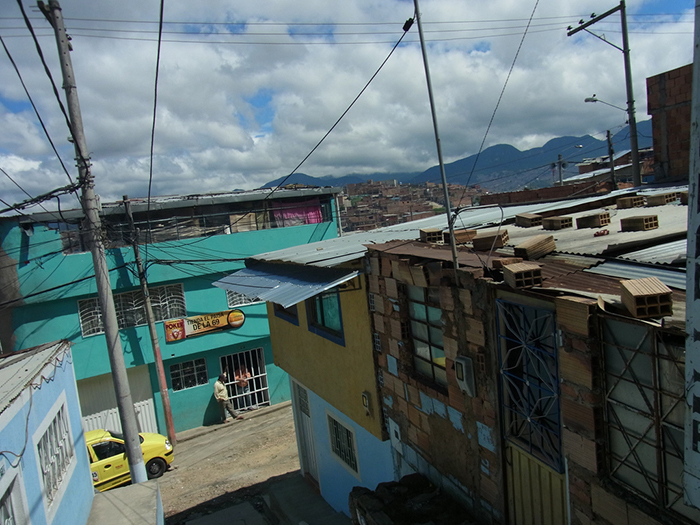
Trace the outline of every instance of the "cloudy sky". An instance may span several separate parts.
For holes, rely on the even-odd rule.
[[[294,170],[354,100],[400,39],[404,22],[414,14],[413,0],[313,0],[299,1],[165,0],[153,166],[152,195],[162,195],[252,189]],[[589,134],[602,139],[606,129],[619,130],[625,123],[625,113],[605,105],[582,102],[592,95],[620,107],[626,104],[623,58],[620,50],[584,32],[567,38],[566,27],[617,6],[612,0],[421,0],[420,4],[444,157],[446,163],[478,152],[508,76],[508,81],[484,145],[508,143],[522,149],[540,146],[555,136]],[[60,0],[73,46],[72,59],[98,194],[106,201],[148,195],[160,1]],[[314,176],[422,170],[438,163],[417,28],[415,24],[354,106],[298,171]],[[11,204],[67,184],[68,178],[52,150],[6,51],[0,51],[0,199]],[[692,62],[694,6],[692,0],[628,0],[627,7],[637,119],[646,120],[646,78]],[[72,178],[77,175],[67,127],[16,0],[0,0],[0,34]],[[22,0],[57,86],[63,85],[52,29],[33,3]],[[590,28],[616,46],[621,46],[620,16],[618,12]],[[61,207],[73,206],[69,197],[63,197]]]

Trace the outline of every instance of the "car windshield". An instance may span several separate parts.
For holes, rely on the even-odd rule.
[[[124,437],[122,433],[116,431],[108,430],[111,436],[117,439],[124,441]],[[140,443],[144,443],[144,438],[140,433],[139,435]]]

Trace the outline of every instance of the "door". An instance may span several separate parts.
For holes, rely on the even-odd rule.
[[[295,419],[297,430],[299,452],[300,454],[300,462],[303,475],[318,488],[318,470],[315,451],[315,447],[312,422],[309,404],[308,391],[297,382],[292,381],[293,386],[295,414]]]
[[[130,480],[130,473],[124,442],[108,439],[88,446],[91,460],[91,467],[93,482],[98,490],[103,491],[108,489],[126,483]]]
[[[504,432],[509,523],[513,525],[558,525],[568,522],[568,490],[561,444],[562,425],[561,420],[555,314],[550,308],[520,304],[498,299],[498,337],[500,373],[501,414]]]

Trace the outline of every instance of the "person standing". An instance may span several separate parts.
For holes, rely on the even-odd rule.
[[[249,381],[251,380],[252,376],[244,363],[241,363],[239,367],[235,371],[234,375],[237,394],[240,396],[239,407],[242,407],[247,410],[254,410],[258,408],[257,405],[254,405],[251,398]]]
[[[219,404],[221,413],[221,422],[224,423],[228,421],[226,414],[227,411],[234,419],[244,419],[244,417],[235,411],[229,399],[225,381],[226,383],[227,375],[225,371],[224,373],[220,374],[214,385],[214,396]]]

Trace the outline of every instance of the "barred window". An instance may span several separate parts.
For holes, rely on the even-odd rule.
[[[374,334],[373,332],[373,347],[376,352],[382,352],[382,345],[381,338],[380,334],[375,332]]]
[[[232,291],[230,290],[226,290],[227,303],[229,308],[234,308],[242,306],[261,302],[260,298],[251,298],[241,293]]]
[[[331,449],[332,453],[353,471],[358,474],[357,453],[355,445],[355,437],[353,431],[345,426],[328,414],[328,421]]]
[[[170,367],[171,382],[173,391],[177,391],[201,385],[205,385],[209,382],[207,371],[205,358],[201,358],[194,360],[172,365]]]
[[[375,294],[373,293],[368,293],[368,301],[369,311],[371,312],[375,312],[376,310],[375,298]]]
[[[63,404],[36,446],[38,451],[45,494],[48,502],[52,502],[65,476],[74,454],[66,408]]]
[[[186,316],[186,310],[183,284],[175,284],[150,288],[149,292],[155,321],[161,321]],[[113,294],[119,329],[127,328],[146,324],[145,298],[141,290]],[[78,301],[81,330],[83,337],[103,333],[104,329],[102,317],[97,297]]]

